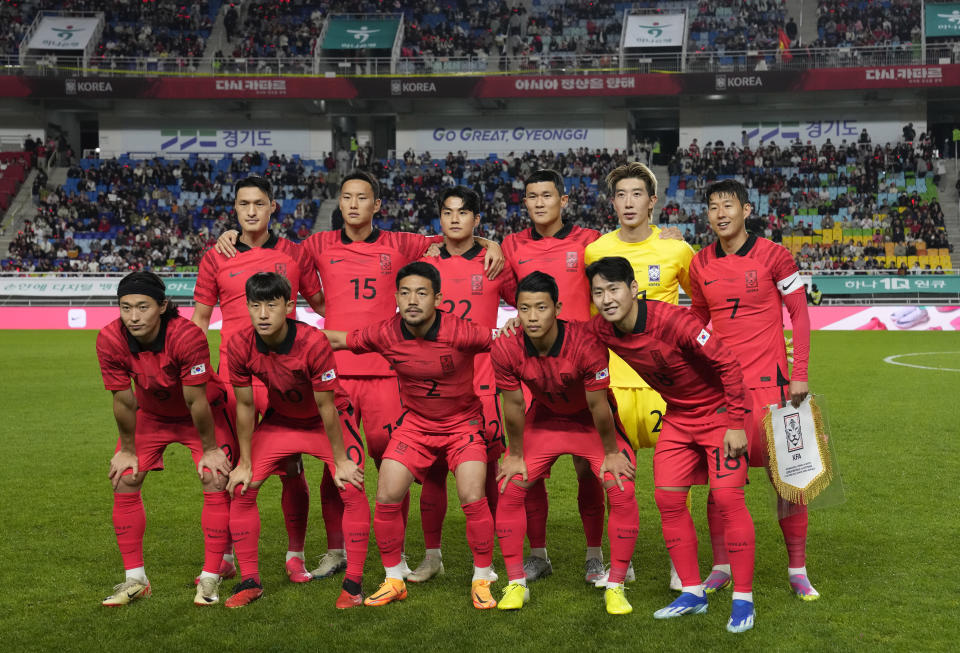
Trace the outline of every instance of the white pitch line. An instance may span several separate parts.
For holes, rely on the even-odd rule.
[[[960,369],[955,368],[935,367],[906,363],[895,360],[904,357],[938,355],[945,355],[960,354],[960,352],[952,351],[954,352],[927,352],[909,353],[889,356],[883,359],[883,361],[890,364],[908,367],[912,368],[939,371],[945,371],[960,372]]]

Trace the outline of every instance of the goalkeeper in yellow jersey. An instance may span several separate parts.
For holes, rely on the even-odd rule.
[[[585,252],[586,266],[607,256],[623,256],[631,263],[639,288],[639,297],[677,304],[680,286],[689,294],[690,285],[689,270],[695,252],[681,237],[675,227],[664,230],[650,223],[657,201],[657,178],[646,165],[634,162],[616,168],[607,175],[606,180],[620,227],[587,245]],[[627,435],[635,449],[654,447],[657,441],[665,408],[665,401],[633,369],[615,354],[610,351],[610,374],[611,386],[617,401],[619,415]],[[671,587],[680,590],[680,583],[675,571],[671,570]],[[627,574],[627,580],[632,580],[632,567]]]

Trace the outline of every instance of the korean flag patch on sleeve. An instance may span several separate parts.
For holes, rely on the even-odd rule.
[[[702,329],[698,335],[696,339],[698,343],[703,347],[709,339],[711,334],[705,329]]]
[[[206,368],[205,363],[201,363],[192,367],[190,371],[190,375],[193,376],[204,374],[206,372]]]
[[[335,369],[330,369],[322,374],[321,380],[325,382],[334,380],[336,377],[336,373]]]
[[[594,378],[599,381],[605,379],[609,377],[609,373],[608,368],[604,368],[597,372]]]

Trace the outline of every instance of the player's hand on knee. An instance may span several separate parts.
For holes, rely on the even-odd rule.
[[[724,451],[727,458],[737,458],[743,455],[747,452],[747,438],[744,429],[728,429],[725,434],[724,439]]]
[[[139,462],[135,453],[128,452],[120,450],[111,458],[108,477],[112,483],[114,491],[118,489],[124,472],[128,469],[132,469],[131,481],[135,483],[138,479],[139,475]]]
[[[622,478],[623,477],[632,482],[635,478],[635,465],[625,456],[618,452],[605,454],[604,460],[601,466],[599,477],[602,483],[606,473],[611,473],[618,488],[622,491],[624,490]]]
[[[496,479],[502,493],[504,492],[508,484],[514,477],[519,475],[524,482],[528,481],[527,470],[524,459],[520,456],[507,453],[499,465],[498,472]]]
[[[346,457],[344,460],[336,462],[336,470],[333,476],[334,482],[338,489],[342,490],[346,488],[346,484],[352,485],[358,489],[363,490],[364,475],[363,471],[355,462]]]
[[[217,486],[222,486],[223,482],[229,475],[231,471],[231,465],[224,451],[218,447],[204,451],[202,456],[198,463],[197,468],[198,475],[202,481],[204,478],[204,469],[209,469],[213,476],[213,481]]]
[[[227,487],[228,492],[232,497],[236,487],[241,486],[241,495],[245,494],[252,480],[252,471],[248,462],[246,465],[242,462],[230,472]]]

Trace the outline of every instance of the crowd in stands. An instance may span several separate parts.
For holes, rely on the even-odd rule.
[[[752,50],[776,50],[779,44],[779,31],[786,29],[791,20],[787,15],[785,1],[779,0],[699,0],[689,25],[689,45],[691,52],[716,52],[722,54],[726,52]],[[790,29],[796,33],[796,24]]]
[[[921,19],[922,3],[911,0],[884,0],[880,2],[864,0],[819,0],[817,7],[817,24],[818,38],[811,46],[830,48],[834,47],[873,46],[899,47],[921,42]]]
[[[12,245],[3,269],[110,270],[117,266],[169,269],[193,265],[218,234],[232,225],[232,182],[251,173],[267,176],[274,183],[279,204],[276,232],[297,242],[311,233],[321,200],[336,196],[340,178],[354,166],[370,170],[382,183],[382,208],[375,222],[380,228],[436,234],[440,229],[436,201],[439,191],[454,184],[465,184],[479,191],[486,205],[479,233],[495,240],[530,226],[522,203],[523,181],[534,169],[549,168],[562,172],[570,198],[564,219],[605,232],[617,227],[603,179],[610,170],[636,157],[625,151],[578,149],[565,152],[525,152],[472,160],[463,151],[440,157],[408,150],[395,160],[375,160],[367,143],[351,152],[330,153],[316,161],[257,153],[211,161],[194,156],[182,161],[84,160],[69,169],[68,184],[50,191],[35,183],[37,214]],[[709,182],[728,177],[740,178],[747,186],[753,208],[750,229],[790,248],[802,270],[855,270],[900,268],[908,261],[935,268],[950,251],[934,179],[938,175],[931,140],[923,133],[911,143],[873,144],[865,133],[855,142],[777,145],[771,142],[752,147],[712,142],[701,147],[696,140],[673,155],[668,164],[669,178],[660,180],[658,223],[676,226],[695,249],[712,243],[703,193]]]

